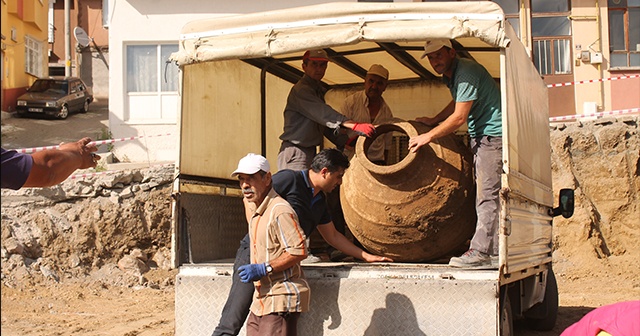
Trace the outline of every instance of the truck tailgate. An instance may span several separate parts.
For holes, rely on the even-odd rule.
[[[303,266],[305,274],[311,287],[311,310],[301,315],[298,326],[300,335],[496,335],[498,328],[499,275],[497,270],[459,270],[442,265],[424,264],[376,264],[350,263],[320,263]],[[232,264],[226,263],[183,265],[176,279],[175,316],[176,335],[210,335],[217,324],[231,285]],[[244,328],[239,335],[245,335]]]

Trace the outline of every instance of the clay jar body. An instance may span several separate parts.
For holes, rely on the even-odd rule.
[[[375,165],[366,156],[366,150],[375,138],[387,132],[401,132],[410,137],[427,132],[432,127],[413,121],[400,121],[390,124],[378,125],[374,138],[362,138],[358,140],[350,167],[345,174],[341,188],[341,202],[346,222],[353,235],[369,252],[390,257],[399,262],[423,262],[436,260],[462,248],[474,231],[476,218],[475,207],[475,192],[472,171],[472,154],[459,135],[448,135],[422,147],[417,153],[410,153],[393,165]]]

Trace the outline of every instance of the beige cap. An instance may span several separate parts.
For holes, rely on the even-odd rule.
[[[379,76],[385,79],[386,80],[388,80],[389,72],[386,68],[379,64],[373,64],[369,69],[366,74],[371,74]]]
[[[317,50],[307,50],[303,56],[303,61],[309,60],[324,61],[329,61],[328,55],[327,55],[326,51],[321,49],[317,49]]]
[[[452,45],[450,40],[448,39],[435,39],[431,40],[427,40],[425,44],[424,49],[425,50],[421,58],[425,58],[428,54],[439,50],[443,47],[447,47],[451,49],[452,49]]]
[[[232,178],[239,174],[246,174],[251,175],[256,173],[260,171],[269,172],[270,170],[270,166],[266,158],[262,156],[253,153],[249,153],[244,157],[240,160],[237,169],[231,174]]]

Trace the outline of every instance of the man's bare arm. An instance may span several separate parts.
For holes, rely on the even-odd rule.
[[[355,258],[369,262],[393,262],[391,258],[371,254],[357,247],[342,234],[335,229],[333,222],[327,224],[319,225],[317,228],[319,232],[322,236],[330,245],[346,254]]]
[[[33,159],[33,164],[29,175],[23,187],[47,187],[55,185],[62,182],[78,169],[83,169],[95,167],[97,160],[101,157],[93,154],[98,148],[94,145],[89,145],[91,138],[84,138],[76,142],[61,144],[58,149],[52,149],[36,152],[31,155]]]

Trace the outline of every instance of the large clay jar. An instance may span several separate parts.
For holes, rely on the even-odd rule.
[[[461,248],[472,235],[475,227],[475,192],[472,173],[472,154],[459,136],[451,135],[440,138],[420,148],[417,153],[409,153],[397,163],[390,165],[376,165],[367,158],[366,151],[374,139],[388,132],[399,132],[411,137],[424,133],[432,128],[413,121],[400,121],[377,126],[375,138],[362,138],[356,143],[355,154],[351,160],[351,165],[344,177],[341,189],[341,202],[346,222],[352,233],[369,252],[390,257],[399,262],[425,262],[444,257]],[[401,145],[406,149],[406,142]]]

